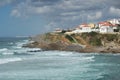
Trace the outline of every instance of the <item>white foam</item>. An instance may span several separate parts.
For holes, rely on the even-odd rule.
[[[73,54],[74,53],[60,53],[57,55],[62,56],[69,56]]]
[[[2,48],[1,50],[0,48],[0,52],[3,52],[9,50],[6,48]]]
[[[28,51],[33,51],[42,50],[40,48],[24,48]]]
[[[15,53],[11,52],[3,52],[2,55],[13,55]]]
[[[33,51],[38,51],[42,49],[38,48],[21,48],[17,49],[19,48],[14,49],[16,48],[11,49],[3,48],[4,49],[0,49],[0,54],[3,55],[13,55],[15,52],[19,54],[23,54],[23,53],[27,54],[31,54],[30,51],[33,52],[31,51],[35,52]]]
[[[81,57],[81,59],[79,60],[86,61],[94,61],[94,56],[90,56],[92,57]]]
[[[14,43],[17,45],[13,46],[13,48],[17,48],[18,49],[22,48],[23,45],[28,43],[30,41],[26,40],[22,40],[24,41]]]
[[[6,48],[2,48],[4,49],[0,49],[0,54],[5,55],[9,55],[14,54],[13,51]]]
[[[84,59],[89,60],[93,59],[95,57],[93,56],[89,57],[85,57]]]
[[[22,61],[22,59],[20,58],[8,58],[4,59],[0,59],[0,64],[3,64],[11,62]]]
[[[4,49],[0,49],[0,54],[5,55],[6,55],[15,54],[6,48],[2,48]]]
[[[20,53],[24,54],[22,53],[28,53],[28,55],[31,50],[31,52],[34,51],[32,52],[42,50],[39,48],[23,48],[22,46],[25,44],[29,43],[29,40],[21,40],[23,41],[16,42],[14,46],[11,47],[13,48],[12,52],[17,52],[15,53],[22,54]]]

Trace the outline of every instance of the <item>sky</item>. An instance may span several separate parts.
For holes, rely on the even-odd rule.
[[[82,23],[92,23],[90,22],[96,23],[100,21],[102,21],[115,18],[120,18],[120,0],[0,0],[0,37],[19,36],[30,36],[39,34],[47,32],[52,31],[56,28],[60,28],[64,29],[73,28],[78,25]]]

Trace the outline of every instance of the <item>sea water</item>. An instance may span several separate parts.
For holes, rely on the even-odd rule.
[[[24,48],[21,46],[29,42],[30,41],[26,38],[0,38],[0,80],[120,80],[120,54],[110,54],[86,53],[69,52],[63,51],[47,51],[33,52],[36,50],[40,50],[42,49],[34,48]]]

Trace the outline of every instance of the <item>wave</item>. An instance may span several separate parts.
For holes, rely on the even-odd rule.
[[[0,54],[3,55],[9,55],[14,54],[12,51],[6,48],[2,48],[1,50],[0,48]]]
[[[22,59],[20,58],[8,58],[4,59],[0,59],[0,64],[3,64],[11,62],[22,61]]]
[[[42,50],[38,48],[20,48],[22,49],[12,50],[16,53],[29,53],[36,52],[40,52]]]
[[[35,54],[37,52],[41,52],[42,50],[38,48],[26,48],[16,49],[12,49],[2,48],[4,49],[0,49],[0,55],[28,55]]]
[[[83,59],[87,60],[91,60],[95,58],[96,57],[92,56],[90,57],[86,57]]]
[[[60,56],[70,56],[74,54],[71,52],[65,52],[64,50],[64,52],[57,54]]]
[[[31,53],[23,53],[15,52],[12,54],[17,55],[34,55]]]
[[[17,49],[23,48],[22,47],[23,45],[28,43],[30,41],[28,40],[24,40],[22,41],[16,42],[14,46],[11,47]]]
[[[5,48],[1,48],[3,49],[0,49],[0,55],[5,55],[9,54],[9,55],[14,53],[12,52],[10,52],[9,49]]]
[[[12,45],[15,43],[11,42],[7,44]]]
[[[0,52],[7,51],[9,49],[5,48],[1,48],[3,49],[0,49]]]
[[[88,61],[86,62],[93,61],[94,61],[95,56],[94,58],[94,56],[86,57],[82,56],[84,57],[80,57],[79,61],[83,61],[85,62]]]
[[[2,55],[13,55],[15,53],[13,52],[3,52]]]

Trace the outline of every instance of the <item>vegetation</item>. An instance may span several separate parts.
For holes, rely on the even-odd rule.
[[[95,32],[91,32],[89,33],[82,33],[81,36],[86,42],[87,40],[87,43],[93,46],[102,46],[102,41],[107,42],[108,42],[115,41],[113,42],[117,41],[115,42],[119,44],[120,36],[120,34],[100,34]]]
[[[76,43],[84,45],[97,46],[102,46],[103,45],[102,42],[106,42],[104,43],[108,42],[107,43],[112,41],[116,43],[120,44],[120,34],[100,34],[95,32],[91,32],[89,33],[84,33],[78,34],[66,35],[62,33],[61,34],[57,33],[53,34],[49,33],[46,34],[44,40],[50,42],[63,41],[63,42],[72,43]]]
[[[87,41],[88,43],[89,44],[93,46],[101,46],[102,45],[101,41],[101,37],[99,33],[93,32],[89,32],[91,33],[83,33],[82,32],[81,37]]]
[[[117,39],[117,35],[115,34],[104,34],[102,37],[102,38],[107,40],[108,41],[112,41],[116,39]]]
[[[76,43],[73,38],[69,35],[66,35],[65,38],[67,38],[70,42],[75,43]]]

